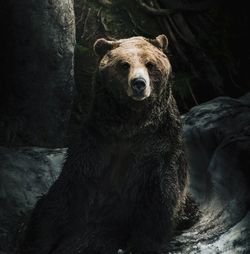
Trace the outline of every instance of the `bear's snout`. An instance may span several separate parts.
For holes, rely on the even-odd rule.
[[[136,78],[132,80],[131,85],[133,91],[133,95],[135,96],[139,96],[143,95],[143,93],[146,87],[146,80],[142,78]]]
[[[132,66],[130,69],[129,76],[128,92],[128,96],[133,97],[131,98],[137,101],[141,101],[145,99],[150,96],[151,91],[149,74],[148,73],[147,69],[143,66],[138,66],[139,65],[137,62],[137,66]]]

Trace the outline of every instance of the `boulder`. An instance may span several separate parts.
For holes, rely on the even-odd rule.
[[[190,183],[189,187],[190,191],[200,205],[201,214],[201,218],[198,223],[178,236],[171,242],[169,250],[173,253],[250,253],[250,213],[249,208],[250,194],[250,174],[249,170],[250,166],[250,93],[238,99],[234,99],[227,97],[220,97],[191,109],[183,118],[185,139],[190,166]]]
[[[73,4],[71,0],[49,0],[45,1],[39,0],[28,0],[24,1],[8,0],[1,10],[0,24],[4,35],[1,41],[1,59],[3,62],[3,73],[0,78],[0,144],[4,146],[15,145],[33,146],[56,147],[64,146],[64,142],[70,116],[72,99],[73,79],[73,57],[75,41],[75,32]]]
[[[0,227],[0,253],[14,253],[18,237],[17,233],[21,230],[22,225],[28,216],[34,205],[39,197],[46,193],[51,185],[56,179],[59,174],[65,157],[66,149],[49,149],[32,147],[34,148],[25,148],[13,149],[0,147]]]

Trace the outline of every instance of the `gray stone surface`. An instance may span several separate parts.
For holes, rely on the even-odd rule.
[[[1,57],[4,63],[3,67],[4,71],[0,78],[1,85],[0,92],[0,144],[4,146],[7,145],[16,145],[54,147],[63,147],[71,109],[73,82],[73,57],[75,41],[75,32],[73,4],[71,0],[27,0],[23,1],[13,0],[8,0],[1,9],[1,20],[4,31],[6,30],[4,38],[1,42]]]
[[[199,203],[202,214],[200,221],[190,229],[184,232],[173,240],[170,247],[171,253],[250,253],[250,227],[249,206],[250,196],[249,192],[250,180],[250,93],[239,99],[235,99],[224,97],[217,98],[207,103],[195,107],[187,114],[183,117],[185,138],[191,168],[190,183],[190,191]]]
[[[190,190],[195,198],[199,202],[202,215],[199,221],[191,228],[174,237],[168,247],[169,253],[200,253],[204,254],[221,253],[250,253],[250,213],[249,208],[250,194],[250,158],[250,94],[239,99],[235,99],[222,97],[196,107],[183,117],[184,131],[191,168],[190,183]],[[14,254],[17,232],[20,228],[21,223],[32,208],[39,196],[46,192],[59,173],[65,158],[66,149],[25,148],[11,149],[1,147],[0,153],[0,254]]]
[[[29,214],[34,205],[39,197],[47,192],[49,187],[56,179],[61,169],[66,151],[66,149],[61,149],[29,148],[10,149],[8,148],[0,147],[0,227],[0,253],[13,253],[15,250],[15,244],[17,240],[17,234],[26,218],[26,215]]]

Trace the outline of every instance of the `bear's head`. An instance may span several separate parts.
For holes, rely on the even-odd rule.
[[[171,67],[168,59],[164,52],[168,44],[168,38],[164,35],[160,35],[154,39],[149,39],[142,37],[135,37],[124,39],[111,41],[102,38],[97,40],[94,45],[94,50],[99,57],[99,67],[98,72],[102,82],[105,87],[114,97],[119,98],[119,101],[125,100],[136,101],[137,103],[148,100],[153,101],[157,100],[162,97],[162,93],[167,90],[169,75],[171,71]]]

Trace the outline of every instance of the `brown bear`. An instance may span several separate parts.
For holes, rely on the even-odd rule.
[[[82,132],[81,144],[70,148],[67,159],[60,176],[50,189],[48,193],[39,200],[34,210],[27,230],[25,239],[20,250],[22,254],[83,254],[148,253],[159,253],[162,247],[170,237],[185,203],[188,177],[188,168],[184,151],[181,122],[179,114],[171,90],[171,83],[169,79],[171,68],[168,58],[164,53],[168,43],[166,35],[161,35],[153,39],[147,39],[143,37],[136,37],[112,41],[100,38],[94,45],[94,49],[99,57],[99,64],[93,81],[94,98],[88,118]]]

